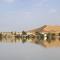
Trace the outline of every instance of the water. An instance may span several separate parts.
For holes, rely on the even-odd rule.
[[[0,43],[0,60],[60,60],[60,48],[46,48],[41,45],[39,45],[27,42],[25,43],[18,42],[16,43],[2,43],[4,42]]]

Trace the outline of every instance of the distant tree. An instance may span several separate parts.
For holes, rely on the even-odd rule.
[[[27,38],[27,32],[23,31],[22,32],[21,38],[23,43],[26,42]]]
[[[26,35],[28,34],[24,31],[22,31],[22,35]]]
[[[40,36],[41,37],[39,32],[35,32],[35,33],[37,40],[40,40]]]
[[[16,32],[13,34],[16,35]]]
[[[60,32],[59,35],[60,37]]]
[[[60,32],[59,35],[58,34],[59,37],[59,41],[60,39]]]
[[[41,40],[44,40],[44,34],[40,34]]]
[[[47,33],[47,40],[51,40],[52,38],[50,37],[52,37],[51,33]]]
[[[47,33],[47,41],[50,43],[52,39],[52,34],[51,33]]]
[[[19,39],[20,38],[20,34],[17,34],[15,37]]]
[[[30,38],[33,39],[35,39],[35,36],[32,34],[30,34]]]
[[[2,36],[3,36],[1,32],[0,34],[0,42],[2,40]]]
[[[10,33],[13,35],[13,32]]]
[[[30,35],[27,35],[26,39],[27,37],[28,41],[30,39]]]
[[[40,33],[39,32],[35,32],[35,35],[40,35]]]
[[[55,40],[56,38],[56,34],[54,33],[52,33],[52,40]]]
[[[44,34],[37,32],[35,34],[37,39],[40,40],[44,40]]]

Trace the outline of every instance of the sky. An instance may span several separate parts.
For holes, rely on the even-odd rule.
[[[60,0],[0,0],[0,31],[16,31],[29,30],[30,28],[30,30],[34,28],[43,26],[44,25],[60,25]]]

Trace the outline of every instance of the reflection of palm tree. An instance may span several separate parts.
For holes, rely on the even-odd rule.
[[[25,43],[26,41],[26,39],[22,39],[22,43]]]

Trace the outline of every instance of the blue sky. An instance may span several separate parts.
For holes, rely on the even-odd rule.
[[[45,24],[49,25],[51,24],[52,25],[60,25],[60,0],[0,0],[0,31],[18,31],[27,30],[42,26],[43,25],[47,25]]]

